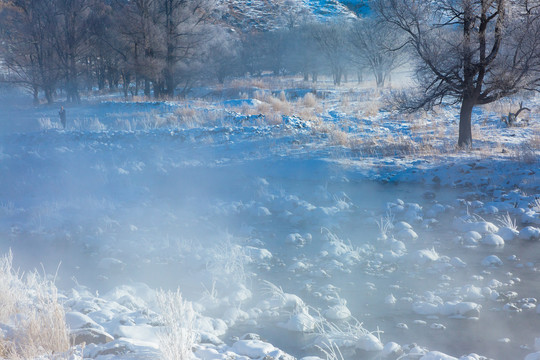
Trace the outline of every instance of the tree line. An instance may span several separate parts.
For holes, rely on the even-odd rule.
[[[379,87],[383,85],[390,71],[402,63],[403,53],[390,52],[382,31],[374,30],[379,27],[373,19],[338,19],[324,23],[316,22],[306,14],[291,9],[282,15],[281,27],[262,29],[252,26],[237,27],[230,20],[230,13],[216,0],[12,0],[0,2],[0,56],[4,70],[4,80],[24,86],[32,92],[37,103],[41,95],[51,104],[59,90],[65,91],[68,102],[79,102],[81,92],[96,90],[124,91],[124,96],[142,94],[159,98],[186,94],[194,84],[203,81],[217,81],[222,83],[227,77],[248,75],[259,76],[267,71],[277,75],[290,74],[302,74],[305,79],[317,80],[319,74],[331,74],[338,85],[348,75],[357,76],[367,69],[374,71]]]

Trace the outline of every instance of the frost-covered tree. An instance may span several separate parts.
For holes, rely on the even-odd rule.
[[[375,4],[378,13],[390,24],[403,31],[406,36],[404,44],[412,48],[417,61],[416,68],[419,90],[416,96],[405,100],[405,105],[410,109],[417,109],[430,106],[447,100],[461,104],[460,115],[458,146],[467,148],[472,146],[471,116],[473,108],[477,105],[486,104],[517,93],[522,90],[537,87],[540,77],[540,9],[537,2],[526,0],[444,0],[440,1],[422,0],[378,0]]]
[[[372,73],[375,79],[378,88],[383,87],[391,72],[405,63],[406,55],[403,48],[397,48],[399,40],[399,35],[385,23],[373,17],[364,18],[356,20],[351,27],[349,39],[351,46],[352,58],[352,62],[357,64],[359,68],[369,69]]]

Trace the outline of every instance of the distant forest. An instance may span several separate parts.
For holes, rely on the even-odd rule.
[[[301,2],[290,1],[262,2],[257,6],[231,2],[227,3],[213,0],[0,0],[0,80],[25,86],[34,96],[36,104],[43,96],[49,104],[54,102],[60,89],[65,93],[69,102],[79,102],[82,93],[97,91],[123,91],[125,96],[144,95],[159,98],[186,95],[194,85],[203,82],[223,82],[227,78],[247,75],[260,76],[265,73],[279,75],[301,75],[307,81],[317,81],[319,74],[330,74],[338,85],[347,77],[361,80],[363,71],[371,71],[376,78],[378,86],[383,86],[390,72],[404,62],[403,52],[389,52],[388,35],[373,19],[361,19],[359,14],[367,9],[364,3],[352,2],[346,4],[336,3],[333,12],[321,15]]]

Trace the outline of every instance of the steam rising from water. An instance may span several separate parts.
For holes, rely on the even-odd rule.
[[[240,135],[229,130],[214,131],[205,137],[200,129],[185,131],[37,131],[36,119],[55,115],[55,108],[37,108],[21,117],[28,131],[19,131],[23,125],[6,125],[8,119],[2,119],[3,129],[0,157],[0,244],[3,252],[12,247],[16,265],[32,270],[42,262],[47,273],[54,273],[61,262],[57,284],[65,290],[79,283],[104,292],[117,285],[141,281],[153,288],[180,289],[187,299],[203,302],[213,316],[225,316],[219,308],[212,309],[211,302],[234,295],[239,308],[248,298],[247,291],[252,291],[256,300],[264,300],[262,280],[269,280],[309,301],[310,306],[328,308],[328,299],[341,298],[367,329],[385,328],[383,338],[402,342],[421,342],[451,353],[463,353],[496,348],[492,341],[507,334],[517,334],[522,323],[508,322],[508,328],[503,327],[498,316],[482,310],[482,321],[432,318],[429,324],[413,321],[423,317],[411,313],[410,303],[446,287],[451,280],[460,286],[470,281],[470,271],[488,276],[478,262],[448,278],[434,274],[422,264],[384,263],[374,250],[380,231],[374,222],[384,215],[386,203],[399,197],[407,202],[419,202],[426,189],[405,186],[383,185],[362,182],[356,175],[308,153],[291,156],[280,147],[291,146],[291,136],[285,132],[269,140],[243,130]],[[421,234],[420,242],[409,246],[409,252],[435,247],[449,256],[459,256],[465,260],[492,253],[493,249],[480,249],[473,253],[451,246],[453,235],[445,233],[454,214],[450,214],[442,232]],[[279,346],[301,356],[303,350],[293,344],[301,335],[284,337],[273,327],[257,329]],[[442,203],[449,203],[456,193],[439,191],[436,199]],[[98,118],[107,118],[107,109],[88,107],[80,111],[95,112]],[[437,333],[430,325],[444,322],[451,331]],[[396,305],[385,304],[384,299],[391,293],[397,297]],[[494,277],[505,278],[505,272],[490,268]],[[409,324],[407,331],[395,325],[398,320]],[[10,106],[7,113],[17,116],[16,106]],[[423,199],[422,206],[431,206],[434,202]],[[525,319],[527,329],[534,320]],[[332,251],[339,252],[339,257],[332,257]],[[242,331],[233,329],[231,335]]]

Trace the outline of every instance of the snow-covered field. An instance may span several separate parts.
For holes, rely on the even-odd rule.
[[[381,93],[368,89],[318,87],[316,97],[298,86],[282,89],[198,89],[207,100],[125,102],[115,98],[100,98],[67,107],[68,126],[60,130],[57,107],[31,107],[28,99],[4,91],[0,119],[0,252],[13,252],[13,266],[25,271],[37,268],[54,280],[74,344],[70,358],[121,359],[152,359],[176,352],[182,360],[192,355],[200,359],[282,359],[310,357],[341,359],[540,359],[540,315],[536,308],[540,292],[540,121],[536,97],[525,100],[532,111],[528,125],[508,128],[500,121],[503,105],[474,111],[475,149],[468,152],[455,151],[458,110],[448,107],[424,114],[401,115],[384,108]],[[0,320],[4,343],[11,341],[22,316],[12,315]]]

